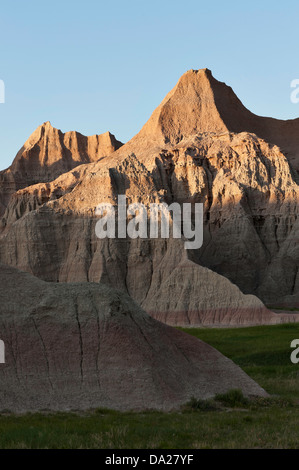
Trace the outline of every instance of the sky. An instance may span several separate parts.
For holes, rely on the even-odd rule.
[[[291,81],[299,79],[298,36],[299,2],[290,0],[212,1],[175,0],[127,1],[60,0],[44,1],[2,0],[0,11],[0,79],[5,83],[5,103],[0,103],[0,170],[8,167],[19,149],[37,127],[46,121],[65,132],[74,129],[86,135],[99,134],[109,130],[121,141],[126,142],[137,133],[181,75],[190,69],[209,68],[217,79],[230,85],[246,107],[256,114],[284,119],[299,118],[299,105],[291,102]]]

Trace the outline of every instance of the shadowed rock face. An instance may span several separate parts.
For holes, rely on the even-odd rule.
[[[10,267],[0,265],[0,336],[5,344],[6,364],[0,364],[0,409],[9,409],[15,412],[33,411],[45,409],[58,410],[106,407],[123,410],[152,408],[166,410],[177,408],[192,396],[205,399],[233,388],[241,388],[245,395],[265,396],[266,392],[251,379],[236,365],[213,348],[195,338],[154,320],[125,294],[100,284],[89,283],[61,284],[47,283]]]
[[[296,138],[292,139],[292,129],[297,127],[297,121],[285,122],[255,116],[246,110],[230,88],[214,79],[208,70],[188,71],[154,112],[150,119],[135,137],[108,157],[94,163],[83,165],[51,182],[39,184],[17,191],[11,198],[3,218],[0,245],[0,258],[2,262],[21,268],[47,281],[64,282],[84,281],[103,282],[124,290],[155,317],[174,324],[202,323],[251,324],[281,321],[283,317],[274,317],[255,296],[270,304],[296,305],[299,290],[298,213],[298,186],[295,180],[297,158],[295,149],[286,155],[277,145],[286,126],[296,150]],[[180,240],[97,240],[94,233],[95,222],[94,209],[101,202],[116,203],[118,194],[126,194],[129,202],[142,202],[146,205],[152,202],[202,202],[204,206],[204,243],[200,250],[186,252]],[[174,282],[174,273],[181,282]],[[175,283],[177,288],[169,289]]]
[[[3,262],[16,266],[48,281],[104,281],[125,290],[146,308],[153,310],[150,306],[155,287],[159,289],[161,280],[165,281],[181,260],[187,257],[195,263],[209,268],[237,284],[244,293],[257,295],[267,302],[281,301],[286,296],[293,296],[297,289],[298,255],[297,237],[298,187],[292,178],[287,160],[277,147],[272,147],[251,134],[225,134],[218,136],[205,135],[184,141],[167,152],[163,150],[147,157],[127,156],[106,159],[94,164],[82,166],[50,183],[32,186],[14,194],[4,217],[5,225],[0,246],[0,257]],[[126,194],[129,202],[141,200],[146,205],[152,202],[202,202],[204,206],[204,243],[201,249],[191,253],[184,250],[183,243],[160,240],[96,240],[94,209],[99,202],[115,202],[118,194]],[[252,314],[248,317],[247,300],[238,296],[234,303],[231,284],[208,297],[199,285],[206,283],[189,270],[182,281],[187,285],[196,281],[195,292],[199,294],[194,298],[199,312],[209,311],[219,308],[219,298],[227,311],[236,307],[243,310],[246,325],[250,317],[257,318],[254,304]],[[157,314],[167,314],[163,307]],[[180,299],[180,288],[175,298]],[[163,305],[167,305],[167,293]],[[201,277],[206,272],[201,268]],[[177,248],[171,248],[173,242]]]
[[[177,326],[196,327],[206,326],[223,327],[248,326],[267,324],[289,323],[299,321],[298,315],[290,313],[270,312],[257,297],[250,295],[245,295],[233,284],[226,278],[189,260],[185,260],[178,264],[161,284],[157,275],[152,284],[149,292],[142,306],[146,311],[156,319],[169,325]]]
[[[95,135],[87,137],[77,132],[68,132],[64,134],[59,130],[52,127],[49,121],[37,128],[25,143],[16,156],[11,166],[6,170],[0,172],[0,214],[2,215],[12,194],[19,189],[38,183],[51,181],[57,178],[61,174],[71,170],[79,165],[96,161],[105,156],[109,155],[120,147],[122,143],[116,140],[114,136],[108,132],[100,135]]]

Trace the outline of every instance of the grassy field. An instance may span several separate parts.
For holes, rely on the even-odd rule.
[[[274,397],[267,399],[261,399],[248,402],[236,394],[220,397],[216,400],[207,402],[193,402],[183,408],[181,412],[169,413],[154,412],[136,413],[123,413],[101,409],[84,413],[29,414],[20,417],[5,412],[0,415],[0,448],[151,448],[155,449],[184,448],[299,448],[299,365],[292,364],[290,360],[290,342],[299,336],[299,327],[295,325],[279,325],[235,329],[189,329],[185,331],[211,344],[238,364]]]
[[[299,364],[293,364],[290,360],[290,355],[292,351],[290,344],[292,340],[299,337],[299,324],[284,324],[286,325],[260,326],[247,328],[217,329],[185,329],[184,331],[201,339],[214,347],[238,364],[242,369],[262,386],[268,393],[299,401]]]

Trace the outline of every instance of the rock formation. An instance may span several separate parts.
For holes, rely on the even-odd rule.
[[[210,70],[206,69],[187,71],[157,108],[143,128],[127,145],[141,147],[146,151],[145,141],[152,147],[154,143],[158,145],[176,145],[184,138],[203,133],[216,133],[229,132],[237,134],[244,132],[255,134],[262,139],[278,146],[287,157],[294,171],[295,178],[299,175],[299,118],[285,121],[276,119],[257,116],[246,109],[230,87],[214,78]]]
[[[202,323],[241,324],[273,323],[298,317],[275,316],[264,307],[257,297],[268,304],[294,306],[298,300],[299,283],[298,220],[298,186],[296,182],[298,121],[280,121],[255,116],[244,107],[230,88],[214,79],[207,69],[185,73],[136,136],[109,156],[98,161],[80,166],[52,181],[41,183],[21,189],[12,195],[2,219],[2,233],[0,241],[0,261],[20,268],[47,281],[74,282],[104,282],[125,291],[154,316],[174,324]],[[95,235],[95,207],[102,202],[116,203],[118,194],[126,194],[129,202],[142,202],[146,205],[152,202],[202,202],[204,206],[204,242],[202,248],[192,252],[184,250],[182,240],[122,240],[114,239],[98,240]]]
[[[177,408],[193,397],[205,399],[233,388],[240,388],[245,395],[267,396],[266,392],[260,387],[236,365],[213,348],[199,340],[153,319],[125,294],[103,285],[94,283],[47,283],[11,267],[0,265],[0,335],[5,344],[5,364],[0,364],[0,410],[6,409],[16,412],[43,410],[63,410],[105,407],[123,410],[157,409],[168,410]]]
[[[52,127],[50,122],[46,122],[37,128],[18,152],[11,166],[6,170],[0,172],[0,215],[2,215],[12,194],[19,189],[24,188],[37,183],[52,181],[62,174],[84,163],[88,163],[96,161],[105,156],[109,155],[120,147],[122,143],[116,140],[114,136],[109,132],[99,135],[95,135],[87,137],[77,132],[67,132],[64,134],[59,130]]]

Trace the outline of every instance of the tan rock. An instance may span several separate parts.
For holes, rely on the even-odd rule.
[[[87,137],[77,132],[68,132],[64,134],[59,130],[52,127],[50,122],[46,122],[35,130],[17,154],[11,166],[6,170],[0,172],[0,215],[3,214],[12,194],[19,189],[42,182],[49,182],[55,179],[60,175],[84,163],[94,162],[110,154],[120,147],[122,143],[116,140],[114,136],[108,132],[100,135],[95,135]]]
[[[14,194],[4,215],[0,249],[0,261],[25,270],[48,281],[102,281],[123,289],[154,314],[161,312],[170,322],[168,313],[176,312],[182,322],[191,311],[195,321],[208,321],[212,318],[230,318],[227,323],[245,324],[277,320],[254,299],[240,293],[256,295],[269,305],[296,298],[299,288],[298,217],[298,188],[294,176],[296,153],[285,155],[272,139],[270,143],[260,137],[263,130],[271,127],[273,120],[254,116],[244,108],[230,88],[214,79],[208,70],[187,72],[154,112],[150,119],[134,138],[107,158],[62,175],[55,181],[26,188]],[[186,253],[182,243],[171,241],[96,240],[94,229],[95,225],[94,210],[100,202],[116,203],[118,194],[126,194],[129,202],[136,201],[147,205],[152,202],[202,202],[204,206],[204,243],[200,250]],[[169,300],[169,277],[178,266],[186,256],[199,267],[195,274],[192,267],[182,280],[182,292],[191,282],[195,292],[200,292],[202,297],[195,305],[191,297],[188,306],[185,299],[183,311],[173,307],[171,302],[179,304],[181,292],[179,288],[173,298]],[[201,289],[201,276],[205,285],[211,276],[209,269],[215,271],[213,281],[220,289],[210,298]],[[278,125],[275,119],[273,136],[279,139]],[[161,300],[158,306],[155,292],[161,288]],[[296,125],[296,121],[284,125],[291,129]],[[232,282],[225,285],[223,276]],[[249,131],[253,129],[259,133],[259,137]],[[256,128],[251,127],[254,117]]]

